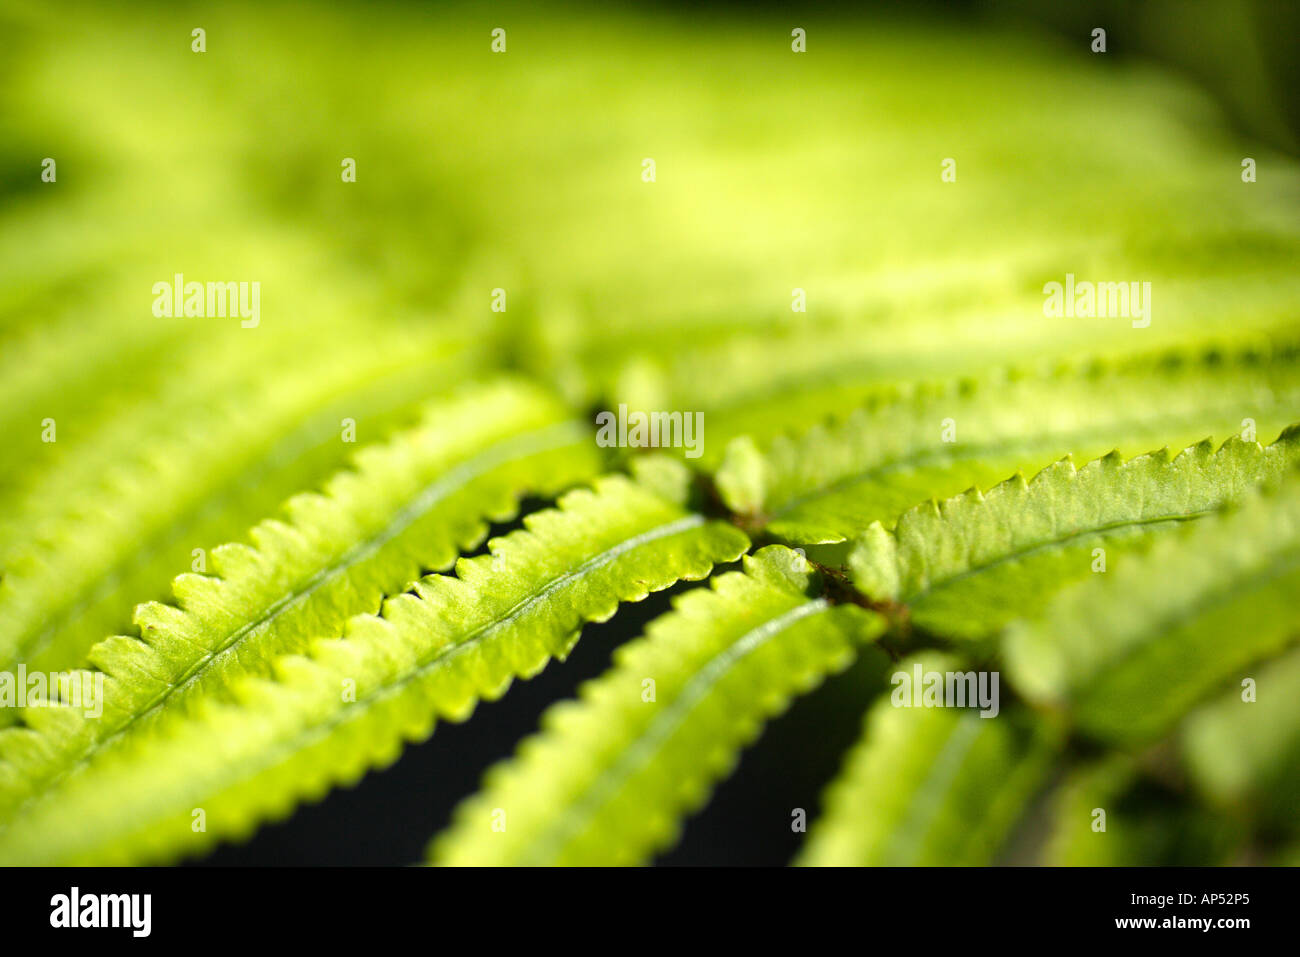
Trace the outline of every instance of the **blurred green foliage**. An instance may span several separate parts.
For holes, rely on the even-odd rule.
[[[703,411],[707,425],[702,474],[754,531],[764,531],[762,468],[806,497],[864,464],[852,455],[915,438],[955,407],[998,424],[996,454],[903,475],[852,516],[889,523],[911,504],[1075,454],[1184,445],[1257,418],[1263,443],[1299,418],[1300,168],[1294,160],[1295,108],[1269,7],[1159,4],[1109,30],[1119,56],[1089,54],[1085,18],[1067,9],[1047,16],[1064,32],[1026,30],[1018,19],[853,19],[840,10],[800,13],[586,6],[235,3],[35,6],[4,0],[0,23],[0,666],[77,667],[104,635],[130,632],[136,602],[168,598],[171,577],[190,568],[194,550],[237,540],[292,493],[315,487],[349,460],[338,423],[353,418],[363,445],[415,422],[423,402],[490,373],[517,372],[558,393],[574,411],[629,406]],[[1187,815],[1189,842],[1153,831],[1138,861],[1266,858],[1295,841],[1294,819],[1248,783],[1274,779],[1296,792],[1275,756],[1294,753],[1293,712],[1273,704],[1266,731],[1210,704],[1164,746],[1185,754],[1192,778],[1153,775],[1140,753],[1067,778],[1062,807],[1107,789]],[[1044,317],[1043,285],[1066,276],[1152,283],[1152,323]],[[261,282],[261,322],[154,317],[151,287],[173,277]],[[1203,88],[1129,53],[1149,49],[1216,85],[1236,124]],[[1217,771],[1210,755],[1265,731],[1276,746]],[[773,528],[792,545],[842,541],[848,533]],[[1232,824],[1202,840],[1207,807],[1229,808]],[[1001,728],[989,746],[1004,764],[1018,753]],[[1269,665],[1279,683],[1296,683],[1288,658]],[[808,53],[791,52],[791,28],[807,30]],[[1067,833],[1050,845],[1067,861],[1075,845]],[[491,51],[491,30],[506,29],[507,52]],[[1258,181],[1242,182],[1243,157],[1257,161]],[[206,30],[206,51],[191,51],[193,28]],[[44,158],[57,161],[57,180],[41,181]],[[839,446],[808,429],[828,421]],[[356,183],[341,178],[345,158],[356,160]]]

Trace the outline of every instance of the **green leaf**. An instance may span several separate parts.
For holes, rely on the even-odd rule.
[[[41,671],[81,666],[90,647],[107,635],[128,628],[137,601],[168,595],[172,576],[195,563],[195,549],[207,550],[242,535],[294,493],[315,486],[347,463],[358,446],[342,442],[341,423],[350,419],[366,445],[416,421],[433,382],[452,383],[475,368],[468,353],[416,341],[399,355],[380,345],[352,341],[342,352],[315,347],[292,347],[297,360],[312,374],[265,375],[245,351],[226,345],[167,360],[175,378],[155,388],[148,401],[126,408],[100,397],[74,394],[40,404],[7,446],[20,455],[26,441],[39,443],[40,430],[31,426],[48,417],[57,422],[57,440],[28,455],[14,487],[0,497],[0,668],[21,660]]]
[[[1294,613],[1294,596],[1300,587],[1300,475],[1292,470],[1275,492],[1245,498],[1239,509],[1203,519],[1190,528],[1161,540],[1145,555],[1131,559],[1113,572],[1094,576],[1060,593],[1040,616],[1011,626],[1003,642],[1005,660],[1018,690],[1042,704],[1067,709],[1079,727],[1090,736],[1131,745],[1158,735],[1195,703],[1252,664],[1280,652],[1300,631]]]
[[[999,851],[1026,804],[1044,784],[1060,742],[1051,723],[1032,724],[1022,709],[1004,707],[986,716],[972,707],[909,706],[911,682],[918,666],[922,675],[972,674],[957,658],[928,652],[897,664],[894,691],[878,700],[867,712],[862,738],[848,756],[840,774],[827,790],[824,814],[814,823],[798,863],[817,866],[986,865],[996,862]]]
[[[1240,822],[1184,802],[1166,787],[1144,775],[1140,764],[1128,755],[1113,754],[1073,769],[1058,786],[1048,802],[1048,834],[1042,854],[1044,864],[1059,866],[1219,866],[1230,863],[1248,835]]]
[[[1117,450],[1128,457],[1165,444],[1183,448],[1214,432],[1231,435],[1253,424],[1259,435],[1275,434],[1292,421],[1300,398],[1300,375],[1290,354],[1282,352],[1269,358],[1244,353],[1226,360],[1214,353],[1199,360],[1136,361],[1116,366],[1086,367],[1043,375],[1015,374],[1005,381],[989,379],[951,387],[920,387],[900,399],[874,401],[841,424],[815,427],[798,438],[776,438],[766,450],[747,438],[732,442],[716,481],[728,506],[767,534],[795,544],[833,543],[849,539],[876,520],[890,526],[902,511],[924,499],[948,497],[972,486],[988,486],[1019,470],[1032,472],[1071,454],[1085,460]]]
[[[832,606],[822,597],[820,577],[802,556],[777,545],[745,558],[745,573],[727,573],[712,580],[712,588],[688,592],[675,601],[675,610],[651,623],[644,637],[619,649],[613,669],[582,688],[580,699],[556,705],[542,717],[542,731],[522,744],[515,758],[489,771],[483,791],[457,809],[452,827],[434,842],[429,852],[435,863],[471,865],[636,865],[675,840],[682,818],[705,802],[715,781],[729,773],[741,748],[757,736],[765,720],[785,709],[791,699],[852,662],[857,646],[878,634],[884,625],[878,617],[852,605]],[[887,659],[872,649],[882,670]]]
[[[1187,716],[1180,734],[1181,751],[1191,778],[1199,790],[1220,807],[1247,810],[1268,826],[1297,832],[1296,808],[1300,806],[1300,648],[1247,673],[1228,692]],[[1253,683],[1248,692],[1244,686],[1247,677]]]
[[[1069,458],[1046,468],[1027,483],[1019,475],[983,493],[975,489],[943,502],[928,502],[904,513],[892,532],[876,522],[858,539],[848,559],[855,586],[872,601],[906,605],[909,622],[934,634],[968,641],[995,636],[1011,619],[1041,612],[1053,595],[1069,584],[1095,574],[1116,572],[1126,555],[1143,551],[1158,534],[1209,514],[1263,482],[1277,479],[1300,459],[1300,429],[1291,428],[1267,448],[1232,437],[1215,453],[1208,440],[1185,450],[1171,460],[1165,450],[1122,462],[1118,454],[1107,455],[1077,470]]]
[[[269,520],[252,529],[251,545],[233,544],[212,550],[213,577],[185,573],[174,580],[177,605],[143,604],[135,611],[139,635],[109,637],[90,650],[89,661],[106,675],[102,716],[87,719],[80,710],[36,708],[22,712],[28,727],[0,730],[0,824],[15,806],[48,783],[93,758],[98,751],[146,733],[161,716],[184,713],[203,695],[223,692],[238,675],[268,672],[275,655],[305,650],[310,639],[338,633],[350,615],[377,611],[384,596],[399,592],[423,570],[447,567],[460,550],[475,547],[487,532],[486,520],[510,518],[524,493],[550,494],[592,475],[599,465],[590,432],[547,394],[531,386],[505,382],[466,391],[457,398],[430,406],[421,425],[381,446],[366,447],[357,456],[355,470],[338,473],[320,494],[302,494],[286,503],[286,521]]]
[[[514,677],[529,677],[572,647],[584,622],[608,619],[621,601],[635,601],[678,580],[703,578],[714,563],[735,560],[749,545],[743,533],[723,523],[708,521],[618,475],[563,496],[558,508],[527,515],[524,529],[489,542],[490,555],[458,560],[455,577],[432,575],[384,602],[381,616],[365,615],[350,620],[343,638],[315,642],[306,656],[291,656],[277,663],[272,679],[251,677],[234,685],[232,703],[206,697],[190,720],[171,722],[145,740],[133,741],[77,769],[23,807],[0,834],[0,861],[8,863],[161,861],[208,847],[216,838],[244,836],[264,818],[283,816],[297,803],[395,759],[403,742],[427,738],[436,717],[463,721],[478,701],[503,695]],[[204,811],[206,831],[191,830],[195,808]]]

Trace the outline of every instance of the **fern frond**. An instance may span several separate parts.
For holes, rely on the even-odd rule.
[[[619,648],[612,670],[583,687],[579,700],[556,704],[543,718],[541,732],[521,745],[515,758],[488,771],[482,793],[460,805],[451,828],[431,844],[430,857],[435,863],[459,865],[621,865],[641,863],[674,840],[683,817],[705,801],[714,782],[728,772],[742,747],[757,735],[765,719],[785,709],[791,698],[849,664],[857,647],[883,630],[880,618],[853,605],[832,606],[822,597],[820,577],[802,556],[781,546],[770,546],[744,559],[745,571],[717,576],[710,587],[680,595],[674,610],[648,625],[645,637]],[[882,671],[887,660],[882,651],[872,650]]]
[[[308,653],[279,660],[270,679],[251,676],[233,686],[229,702],[206,697],[189,720],[171,721],[72,771],[9,817],[0,833],[0,862],[117,862],[166,859],[205,848],[218,838],[243,836],[264,818],[285,815],[295,804],[395,759],[403,742],[427,738],[436,717],[463,721],[479,700],[500,697],[515,677],[529,677],[571,648],[583,623],[607,619],[622,601],[636,601],[679,580],[703,578],[715,563],[733,561],[749,546],[744,534],[724,523],[712,522],[619,475],[564,495],[558,508],[528,515],[524,529],[489,542],[490,555],[458,560],[455,576],[431,575],[384,602],[381,614],[352,618],[342,638],[315,642]],[[192,831],[193,811],[204,811],[206,831]]]
[[[1289,354],[1264,359],[1248,353],[1228,359],[1212,355],[1195,362],[1138,363],[1059,375],[1019,375],[1004,382],[984,381],[953,388],[925,387],[899,399],[872,403],[839,425],[817,426],[798,438],[776,438],[765,451],[747,437],[732,442],[716,481],[728,506],[767,533],[792,543],[832,543],[846,540],[876,520],[891,526],[899,513],[921,500],[951,496],[971,486],[988,486],[1019,470],[1033,472],[1067,455],[1086,460],[1117,450],[1131,456],[1161,445],[1184,448],[1210,434],[1237,434],[1248,417],[1261,435],[1277,434],[1294,419],[1300,399],[1300,371]]]
[[[1144,555],[1130,559],[1113,572],[1094,576],[1058,594],[1040,616],[1014,624],[1003,639],[1004,658],[1018,690],[1042,704],[1066,708],[1083,731],[1097,738],[1133,745],[1159,734],[1191,706],[1252,663],[1277,653],[1300,634],[1293,598],[1300,588],[1300,473],[1290,471],[1275,491],[1245,498],[1239,509],[1204,519],[1182,533],[1163,538]]]
[[[1045,782],[1061,740],[1050,722],[1031,723],[1021,709],[1004,708],[989,718],[970,708],[901,706],[893,701],[906,687],[900,684],[868,709],[861,740],[848,755],[841,773],[827,789],[824,814],[813,825],[797,863],[816,866],[990,865],[1028,802]],[[911,677],[919,664],[923,674],[970,671],[953,656],[928,653],[900,661],[896,671]]]
[[[475,547],[486,533],[486,520],[510,518],[524,493],[550,494],[593,475],[599,465],[589,431],[544,391],[505,381],[430,406],[422,425],[384,445],[362,448],[354,470],[338,473],[320,494],[298,495],[286,504],[287,521],[269,520],[252,529],[250,545],[222,545],[210,554],[215,576],[179,575],[173,584],[177,605],[149,603],[136,608],[139,637],[114,636],[93,647],[88,660],[105,674],[103,716],[88,719],[76,710],[37,708],[22,713],[29,727],[0,730],[0,820],[17,803],[121,737],[140,734],[164,713],[185,712],[193,700],[225,689],[233,678],[249,672],[267,674],[274,655],[305,650],[309,639],[338,633],[349,616],[378,611],[382,598],[400,591],[424,570],[445,568],[461,550]]]
[[[1160,532],[1209,514],[1264,482],[1276,480],[1300,460],[1300,428],[1290,428],[1268,448],[1232,437],[1216,453],[1208,441],[1186,449],[1170,460],[1165,450],[1124,461],[1115,453],[1076,469],[1069,458],[1046,468],[1027,483],[1019,475],[983,493],[976,489],[940,503],[932,501],[904,512],[892,532],[876,522],[858,538],[848,559],[854,583],[871,600],[907,605],[909,622],[944,637],[971,640],[992,636],[1014,618],[1038,613],[1061,588],[1094,573],[1115,571],[1120,556],[1143,548]],[[1093,549],[1102,548],[1105,565],[1098,565]]]

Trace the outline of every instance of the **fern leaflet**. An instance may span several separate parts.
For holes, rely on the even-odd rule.
[[[1157,533],[1209,514],[1263,482],[1277,479],[1300,459],[1300,429],[1291,428],[1266,449],[1233,437],[1215,453],[1207,440],[1187,449],[1171,460],[1163,450],[1123,462],[1116,452],[1076,469],[1068,458],[1045,469],[1027,483],[1020,475],[984,493],[974,490],[941,503],[930,502],[905,512],[892,532],[876,522],[860,537],[848,558],[855,585],[871,600],[907,605],[909,622],[941,636],[971,640],[995,635],[1012,619],[1040,611],[1055,592],[1091,574],[1113,572],[1118,557],[1148,544]]]
[[[1058,594],[1040,616],[1012,625],[1004,640],[1004,655],[1018,690],[1038,701],[1068,708],[1077,724],[1090,736],[1132,744],[1156,736],[1189,707],[1252,662],[1281,651],[1300,631],[1294,613],[1294,596],[1300,587],[1300,474],[1292,470],[1270,494],[1249,496],[1236,511],[1204,519],[1182,534],[1163,538],[1146,554],[1107,574],[1094,576]]]

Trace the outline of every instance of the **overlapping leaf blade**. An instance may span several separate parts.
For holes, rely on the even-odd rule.
[[[167,595],[173,575],[196,562],[196,553],[235,539],[293,494],[316,486],[346,464],[357,447],[343,439],[343,424],[350,422],[359,442],[367,446],[416,421],[435,381],[452,383],[473,372],[475,361],[471,352],[417,340],[407,354],[395,355],[377,343],[352,342],[338,352],[319,346],[295,350],[314,375],[260,376],[247,350],[225,343],[166,360],[173,377],[144,403],[128,407],[75,394],[40,403],[23,426],[26,434],[48,417],[55,440],[27,456],[10,492],[0,496],[0,668],[20,661],[44,670],[80,666],[92,644],[129,626],[136,602]],[[6,439],[6,463],[17,462],[24,443]],[[258,344],[269,352],[282,338],[265,337]]]
[[[708,520],[624,477],[598,479],[595,492],[579,489],[562,497],[559,508],[530,514],[523,529],[489,543],[490,554],[458,561],[455,576],[430,575],[384,603],[381,614],[354,617],[342,638],[315,642],[307,654],[281,660],[272,679],[251,677],[234,685],[230,703],[206,696],[191,719],[171,723],[159,735],[131,742],[72,773],[28,803],[0,834],[0,862],[157,860],[200,850],[217,838],[243,835],[259,822],[395,758],[403,742],[427,737],[436,718],[465,719],[478,699],[499,697],[514,678],[532,676],[552,657],[566,655],[584,622],[608,618],[621,601],[637,600],[678,580],[701,578],[716,563],[736,559],[749,545],[744,535],[729,525]],[[195,809],[203,809],[204,831],[192,830]]]
[[[1293,832],[1300,830],[1295,811],[1300,805],[1300,649],[1294,649],[1277,659],[1261,665],[1219,698],[1189,714],[1180,733],[1181,752],[1193,783],[1218,807],[1251,814],[1263,827]]]
[[[1233,437],[1216,452],[1206,440],[1170,459],[1164,450],[1124,461],[1115,453],[1076,469],[1069,459],[1052,465],[1026,483],[1020,475],[984,493],[974,490],[943,502],[929,502],[903,513],[892,532],[876,522],[858,539],[848,559],[855,585],[871,600],[906,605],[910,623],[947,638],[980,639],[995,635],[1011,620],[1041,611],[1052,595],[1076,580],[1117,570],[1124,554],[1142,550],[1159,534],[1213,512],[1261,484],[1277,479],[1300,459],[1300,429],[1291,428],[1268,448]]]
[[[675,610],[650,624],[645,637],[619,649],[615,668],[583,688],[580,699],[555,705],[543,718],[542,731],[522,744],[516,758],[489,771],[483,791],[457,809],[453,826],[430,847],[433,861],[444,864],[634,864],[673,842],[683,816],[705,801],[714,782],[729,771],[741,747],[758,734],[762,722],[830,673],[849,665],[858,646],[884,628],[882,620],[852,605],[832,606],[822,597],[819,577],[805,559],[785,547],[771,546],[745,559],[745,573],[728,573],[713,579],[712,588],[690,591],[677,600]],[[875,648],[867,652],[882,670],[887,658]]]
[[[839,425],[815,427],[798,438],[777,438],[766,449],[747,439],[735,439],[716,478],[728,506],[768,534],[793,544],[844,542],[876,520],[891,526],[901,512],[921,500],[951,496],[971,486],[988,486],[1019,470],[1032,472],[1071,454],[1082,461],[1116,450],[1130,456],[1164,445],[1183,448],[1211,434],[1230,435],[1253,426],[1260,435],[1276,434],[1293,421],[1300,398],[1300,379],[1293,357],[1284,350],[1270,357],[1247,353],[1225,358],[1216,354],[1196,359],[1147,360],[978,381],[952,387],[921,387],[900,397],[873,402]]]
[[[1024,711],[1000,706],[983,714],[975,707],[913,706],[912,687],[899,680],[893,692],[883,696],[868,711],[861,741],[848,755],[842,772],[827,790],[824,815],[814,823],[798,862],[807,865],[984,865],[995,863],[999,850],[1030,799],[1045,782],[1059,744],[1058,730],[1048,723],[1032,723]],[[973,672],[954,656],[929,653],[901,661],[895,670],[911,679],[918,665],[921,675]]]
[[[110,636],[90,650],[90,661],[106,676],[102,715],[90,719],[76,708],[33,708],[23,714],[27,726],[0,730],[0,827],[11,810],[41,788],[123,738],[147,734],[155,721],[186,711],[205,695],[222,693],[233,679],[245,674],[267,674],[275,655],[305,650],[310,639],[338,633],[349,616],[378,610],[381,599],[401,590],[423,570],[447,567],[460,550],[475,546],[487,532],[487,520],[511,517],[523,493],[548,494],[595,474],[599,462],[588,430],[547,394],[531,386],[505,382],[468,390],[457,398],[431,406],[422,425],[384,445],[362,449],[355,470],[338,473],[320,494],[302,494],[288,501],[287,521],[269,520],[252,529],[251,545],[231,544],[212,551],[213,577],[184,573],[173,582],[177,605],[145,604],[136,609],[138,636]]]
[[[1068,709],[1077,725],[1090,736],[1131,745],[1157,736],[1198,700],[1237,676],[1244,667],[1277,654],[1300,634],[1293,598],[1300,586],[1300,475],[1291,470],[1274,491],[1248,497],[1237,510],[1206,519],[1182,533],[1164,538],[1147,553],[1104,575],[1093,576],[1060,593],[1039,616],[1012,626],[1003,641],[1007,666],[1019,690],[1039,702]]]
[[[1180,795],[1145,774],[1138,761],[1130,755],[1113,753],[1074,768],[1064,777],[1047,802],[1048,831],[1040,862],[1058,866],[1151,866],[1224,865],[1242,861],[1239,855],[1248,836],[1243,821],[1180,799]]]

